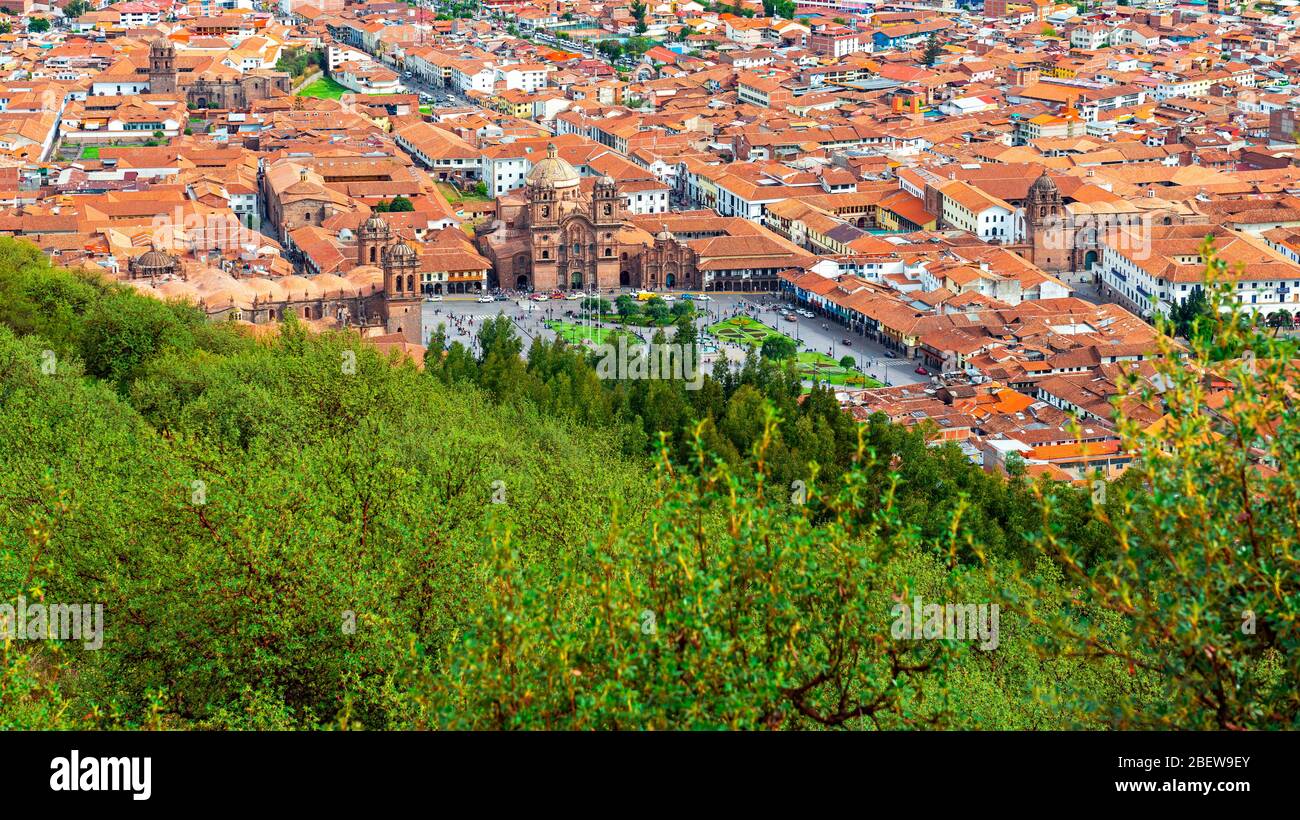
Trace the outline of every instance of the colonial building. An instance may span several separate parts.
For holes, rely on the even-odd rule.
[[[254,102],[282,94],[291,94],[291,79],[288,72],[258,69],[244,72],[214,62],[206,57],[178,60],[174,45],[169,39],[160,37],[150,45],[147,69],[150,94],[184,94],[186,103],[196,108],[213,108],[245,110]]]
[[[283,320],[289,311],[308,321],[328,320],[359,330],[363,335],[397,337],[411,345],[425,345],[421,314],[420,255],[411,245],[394,237],[388,224],[377,216],[371,216],[357,232],[356,263],[345,276],[329,273],[306,276],[241,276],[230,270],[181,261],[166,252],[155,248],[129,261],[125,279],[141,291],[165,299],[179,299],[196,303],[212,320],[233,319],[262,324]]]
[[[554,144],[548,146],[548,156],[536,163],[527,175],[522,197],[498,197],[495,223],[481,239],[482,252],[491,260],[501,287],[538,291],[612,289],[629,283],[628,272],[619,263],[626,258],[620,243],[620,233],[625,227],[626,209],[611,177],[600,177],[590,193],[583,192],[579,171],[558,155]]]
[[[380,265],[383,272],[383,299],[378,308],[387,333],[400,335],[409,343],[423,345],[427,341],[423,338],[421,312],[421,290],[419,280],[420,261],[418,252],[405,242],[395,239],[388,224],[379,216],[371,216],[360,228],[357,235],[358,265]]]
[[[579,172],[550,145],[546,156],[531,168],[522,192],[498,196],[495,222],[479,236],[480,250],[491,262],[498,286],[523,290],[611,290],[621,287],[731,291],[765,291],[778,289],[780,271],[812,265],[817,258],[751,220],[700,212],[632,215],[611,178],[601,176],[589,190],[584,189]]]
[[[290,233],[303,226],[319,226],[335,216],[350,211],[353,205],[349,197],[326,184],[326,179],[320,174],[303,165],[287,160],[281,160],[267,167],[261,179],[262,210],[271,226],[277,231],[281,240],[288,240]]]
[[[1156,229],[1173,225],[1206,225],[1208,220],[1191,205],[1181,202],[1171,202],[1154,196],[1154,189],[1148,189],[1149,195],[1128,200],[1106,200],[1093,202],[1067,201],[1056,183],[1046,172],[1030,185],[1021,214],[1024,225],[1019,231],[1025,243],[1014,248],[1034,264],[1046,272],[1093,271],[1095,279],[1100,279],[1100,263],[1108,245],[1114,241],[1135,241],[1149,250],[1149,239]]]

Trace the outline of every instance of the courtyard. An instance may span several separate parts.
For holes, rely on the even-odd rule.
[[[332,79],[323,76],[296,92],[298,96],[311,97],[326,99],[339,99],[344,93],[349,93],[349,89]]]

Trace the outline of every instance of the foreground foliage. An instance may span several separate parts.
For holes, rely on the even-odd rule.
[[[798,379],[771,361],[716,374],[694,396],[672,381],[602,384],[582,353],[562,344],[533,346],[526,363],[507,323],[487,322],[476,359],[457,346],[431,352],[427,369],[382,357],[349,334],[308,335],[292,320],[270,341],[95,280],[52,269],[30,246],[0,239],[0,584],[4,600],[104,603],[104,649],[86,652],[76,641],[5,640],[0,646],[0,727],[293,728],[1047,728],[1127,726],[1281,727],[1297,725],[1295,426],[1289,344],[1240,321],[1220,322],[1184,363],[1171,357],[1163,396],[1134,393],[1133,401],[1163,402],[1169,418],[1155,428],[1123,427],[1139,458],[1124,479],[1095,490],[984,475],[953,447],[928,448],[921,432],[850,420],[823,390],[798,400]],[[916,599],[1000,604],[999,647],[987,652],[970,640],[899,640],[892,608]],[[1243,389],[1208,414],[1205,363],[1232,349],[1252,352],[1226,368]]]

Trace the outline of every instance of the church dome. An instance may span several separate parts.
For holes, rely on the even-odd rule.
[[[388,226],[386,222],[377,215],[372,215],[362,224],[362,230],[369,233],[375,233],[382,234],[388,232]]]
[[[547,157],[536,163],[528,173],[526,180],[529,185],[539,186],[546,182],[551,187],[559,189],[574,187],[580,185],[580,176],[577,170],[569,163],[558,156],[556,146],[552,143],[547,146]]]
[[[409,245],[404,242],[397,242],[386,251],[385,258],[391,261],[401,261],[413,259],[417,256],[416,251]]]
[[[175,51],[174,45],[168,38],[160,36],[152,41],[150,48],[152,52],[169,51]]]
[[[1031,184],[1030,192],[1038,192],[1051,195],[1056,193],[1058,190],[1057,186],[1047,173],[1043,173]]]
[[[151,250],[138,257],[135,261],[135,269],[142,272],[170,272],[176,265],[175,259],[167,253],[156,250]]]

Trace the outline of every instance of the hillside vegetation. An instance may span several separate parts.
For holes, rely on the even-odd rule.
[[[0,598],[104,604],[104,648],[88,652],[76,641],[5,640],[0,649],[0,728],[862,728],[1295,727],[1297,720],[1296,420],[1289,393],[1287,344],[1229,319],[1197,345],[1253,349],[1240,389],[1212,430],[1195,368],[1171,363],[1163,400],[1171,418],[1157,432],[1125,427],[1142,460],[1102,492],[983,474],[952,447],[928,448],[921,432],[851,420],[823,390],[800,400],[797,374],[758,357],[742,371],[718,370],[696,392],[675,381],[602,382],[580,350],[538,342],[525,360],[507,322],[486,323],[477,359],[457,344],[419,370],[407,361],[385,358],[350,333],[309,334],[292,319],[268,339],[95,278],[52,268],[32,246],[0,238]],[[890,633],[895,605],[915,599],[1000,604],[998,648],[961,640],[901,640]]]

